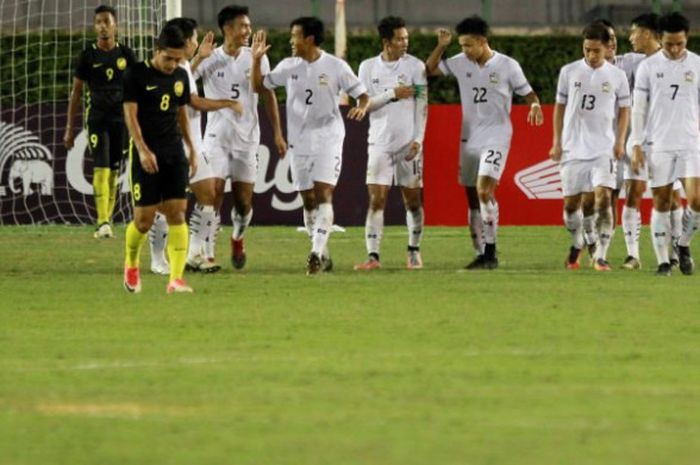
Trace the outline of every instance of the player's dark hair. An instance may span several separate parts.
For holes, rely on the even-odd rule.
[[[656,33],[660,32],[659,29],[659,16],[655,13],[644,13],[634,18],[630,23],[634,26],[652,31]]]
[[[395,30],[406,27],[404,19],[400,17],[393,16],[389,16],[384,18],[379,22],[378,26],[378,30],[379,34],[382,39],[392,40]]]
[[[304,38],[311,36],[314,36],[314,43],[317,47],[322,44],[325,38],[324,31],[324,25],[322,21],[315,17],[300,17],[290,22],[290,29],[296,26],[300,26],[302,30]]]
[[[586,40],[597,40],[606,45],[611,41],[611,36],[610,32],[609,27],[602,23],[598,22],[594,22],[587,25],[583,30],[582,36]]]
[[[614,24],[610,21],[604,18],[598,18],[591,22],[601,24],[613,30],[615,30],[615,28]]]
[[[681,14],[677,12],[673,12],[662,16],[659,20],[659,27],[660,31],[670,33],[674,33],[683,32],[688,33],[690,29],[690,23],[688,19]]]
[[[106,5],[100,5],[95,8],[94,12],[95,16],[101,13],[110,13],[116,21],[117,16],[116,11],[112,6]]]
[[[195,19],[183,17],[177,17],[179,18],[174,18],[166,22],[164,26],[174,26],[180,28],[186,41],[192,38],[194,34],[197,27],[197,23]]]
[[[161,31],[157,40],[157,47],[161,49],[171,48],[180,49],[185,47],[185,40],[186,40],[182,31],[177,25],[166,25]]]
[[[223,28],[228,22],[233,20],[239,16],[249,16],[249,8],[246,6],[232,5],[228,5],[221,9],[217,16],[217,21],[219,27],[223,34]]]
[[[482,18],[477,15],[472,16],[464,19],[456,25],[456,31],[459,36],[464,35],[473,35],[485,37],[488,37],[490,30],[488,23]]]

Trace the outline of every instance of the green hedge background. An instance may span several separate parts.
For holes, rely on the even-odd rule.
[[[72,36],[53,31],[37,34],[0,37],[0,98],[3,106],[8,106],[15,102],[61,101],[67,99],[75,60],[80,51],[93,39],[84,40],[82,34]],[[559,69],[562,65],[581,58],[581,39],[577,36],[553,35],[549,36],[495,36],[490,39],[492,48],[517,60],[521,65],[529,81],[544,103],[553,103]],[[362,35],[348,37],[348,62],[356,72],[362,59],[377,55],[381,49],[379,37],[375,35]],[[431,79],[430,88],[430,103],[459,103],[459,94],[454,78]],[[435,46],[436,40],[434,34],[412,33],[410,40],[409,52],[424,61]],[[273,66],[290,53],[288,33],[271,32],[268,39],[272,47],[268,56]],[[618,37],[618,54],[631,50],[627,37]],[[692,50],[700,50],[700,37],[692,36],[687,47]],[[450,56],[460,51],[455,39],[445,56]],[[324,44],[324,49],[333,53],[333,38],[329,37]],[[72,62],[68,57],[69,50],[75,55]],[[284,92],[279,92],[280,99],[284,100]],[[216,41],[222,43],[221,36]]]

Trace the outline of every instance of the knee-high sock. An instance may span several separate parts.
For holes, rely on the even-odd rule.
[[[108,213],[110,191],[109,186],[110,169],[95,167],[93,174],[93,179],[94,199],[97,212],[97,224],[109,223],[111,218],[109,211]]]
[[[671,210],[670,214],[671,226],[671,244],[678,245],[681,236],[684,230],[684,208],[682,207],[677,208],[679,209]],[[672,247],[672,252],[673,258],[678,259],[675,255],[675,251]]]
[[[678,244],[684,247],[688,247],[694,235],[700,226],[700,212],[697,212],[689,206],[685,209],[685,213],[683,217],[683,226],[682,233],[679,239]]]
[[[607,252],[611,242],[613,226],[612,213],[612,208],[608,207],[597,211],[596,227],[598,234],[598,239],[596,243],[596,247],[595,258],[606,260]]]
[[[314,234],[314,230],[318,212],[318,208],[311,210],[307,210],[305,207],[303,210],[303,219],[305,228],[310,239],[312,239]]]
[[[161,263],[166,261],[165,251],[168,235],[168,227],[166,219],[164,215],[157,212],[155,216],[153,224],[148,234],[151,254],[151,259],[152,263]]]
[[[218,211],[216,211],[213,217],[211,226],[209,229],[209,234],[205,242],[204,253],[207,258],[215,258],[215,250],[216,238],[220,229],[220,215]]]
[[[190,243],[187,258],[193,260],[204,253],[204,247],[207,240],[209,238],[215,215],[214,207],[210,205],[201,205],[196,202],[190,218]]]
[[[639,239],[641,227],[641,217],[639,209],[634,208],[624,205],[622,213],[622,224],[627,251],[627,255],[639,259]]]
[[[475,251],[476,255],[480,255],[484,253],[483,223],[481,213],[479,209],[469,209],[469,226],[473,247]]]
[[[125,266],[129,268],[139,267],[141,250],[147,236],[147,233],[141,233],[136,227],[134,222],[132,220],[127,227],[126,232],[126,245],[125,252],[126,250]]]
[[[328,241],[333,223],[334,217],[333,207],[331,203],[323,203],[318,206],[312,242],[312,252],[321,257],[326,249]]]
[[[110,170],[109,177],[109,199],[107,209],[108,217],[111,219],[113,215],[116,203],[119,193],[118,179],[119,175],[119,170]]]
[[[572,238],[572,245],[577,249],[582,249],[584,244],[583,237],[583,213],[581,209],[579,209],[571,213],[564,210],[564,223]]]
[[[243,238],[245,232],[251,221],[253,214],[252,207],[246,215],[240,215],[234,207],[231,212],[232,221],[233,223],[232,238],[235,240],[239,240]]]
[[[188,246],[188,228],[186,223],[175,225],[169,225],[169,240],[167,246],[168,256],[170,264],[170,281],[183,278]]]
[[[499,213],[498,203],[494,200],[480,203],[481,209],[481,214],[483,221],[484,240],[485,244],[496,244]]]
[[[668,247],[670,239],[670,231],[671,227],[670,222],[670,212],[660,212],[653,208],[651,216],[651,227],[652,241],[658,264],[669,263],[669,252]]]
[[[595,213],[594,215],[584,216],[583,221],[583,228],[584,240],[587,245],[596,244],[598,240],[597,236],[596,219]]]
[[[384,220],[384,210],[373,210],[369,209],[367,213],[365,228],[366,247],[368,254],[374,254],[379,255],[381,239],[383,234]]]
[[[406,210],[406,220],[408,231],[408,247],[419,247],[422,239],[424,226],[424,211],[422,207],[415,210]]]

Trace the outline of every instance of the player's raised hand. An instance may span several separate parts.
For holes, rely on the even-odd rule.
[[[631,167],[634,174],[640,174],[640,170],[645,166],[645,154],[640,145],[634,145],[632,150]]]
[[[419,142],[415,141],[410,144],[409,150],[405,158],[406,161],[411,161],[416,158],[419,153],[420,153],[421,145]]]
[[[544,118],[542,110],[541,105],[537,104],[533,104],[530,108],[527,119],[528,124],[535,126],[540,126],[544,123]]]
[[[550,150],[549,152],[549,156],[551,160],[558,162],[561,160],[562,152],[562,148],[560,144],[554,144]]]
[[[263,30],[259,30],[254,34],[251,49],[254,59],[261,59],[271,47],[271,45],[267,45],[266,40],[266,32]]]
[[[145,145],[138,148],[139,157],[141,165],[146,173],[153,174],[158,172],[158,166],[156,157],[154,153]]]
[[[229,108],[239,115],[243,114],[244,110],[243,106],[240,102],[236,101],[231,101],[229,104]]]
[[[445,47],[449,46],[451,42],[452,38],[452,34],[448,29],[440,28],[437,32],[438,46]]]
[[[213,52],[217,45],[214,41],[215,36],[213,31],[208,31],[205,35],[200,45],[198,50],[198,54],[202,60],[210,56]]]
[[[394,88],[394,91],[396,99],[403,99],[412,98],[416,95],[415,88],[412,86],[401,85]]]

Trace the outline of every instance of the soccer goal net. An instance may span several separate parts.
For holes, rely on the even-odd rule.
[[[63,135],[66,124],[68,100],[77,58],[83,49],[94,41],[94,9],[101,4],[108,4],[116,8],[119,31],[118,40],[126,43],[136,52],[138,59],[145,59],[153,48],[153,42],[159,28],[167,16],[166,0],[75,1],[71,0],[0,0],[0,224],[89,224],[95,221],[92,181],[92,162],[87,153],[87,133],[79,130],[72,150],[63,148]],[[122,192],[115,208],[115,221],[122,221],[129,217],[128,187],[123,174],[120,183]]]

